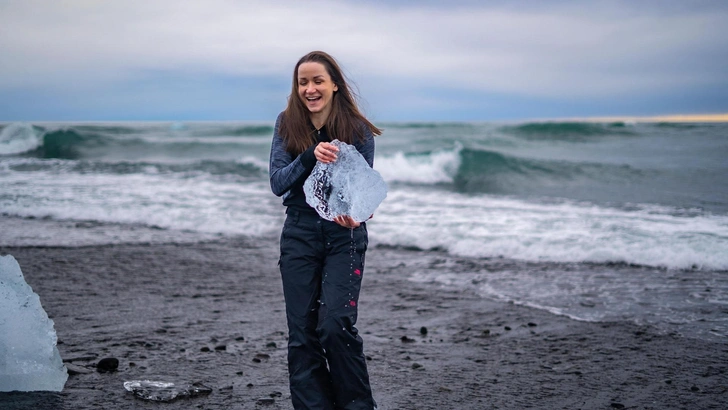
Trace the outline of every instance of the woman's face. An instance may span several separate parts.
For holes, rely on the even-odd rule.
[[[306,62],[299,65],[297,74],[298,80],[298,96],[312,114],[322,114],[327,117],[330,112],[333,96],[338,87],[333,83],[331,78],[323,64],[316,62]]]

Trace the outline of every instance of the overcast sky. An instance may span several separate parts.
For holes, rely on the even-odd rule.
[[[419,121],[496,120],[567,117],[707,113],[728,113],[728,1],[714,1],[380,1],[96,0],[0,0],[0,121],[69,120],[271,120],[285,107],[295,61],[310,50],[321,49],[334,55],[357,86],[364,111],[375,121]]]

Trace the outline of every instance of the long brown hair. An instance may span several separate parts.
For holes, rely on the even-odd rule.
[[[328,54],[322,51],[313,51],[300,58],[294,69],[292,87],[280,126],[279,132],[286,144],[286,151],[298,156],[316,141],[314,131],[310,125],[310,113],[298,96],[298,70],[300,65],[307,62],[314,62],[322,64],[338,89],[332,96],[332,108],[326,122],[327,134],[332,138],[351,144],[358,140],[365,139],[365,126],[375,135],[381,135],[381,130],[374,125],[359,111],[355,99],[356,94],[351,90],[336,60]]]

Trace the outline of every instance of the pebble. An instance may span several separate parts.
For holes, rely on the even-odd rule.
[[[113,372],[117,371],[119,364],[119,360],[116,358],[104,358],[99,361],[97,365],[97,371],[102,373],[109,372]]]
[[[423,335],[423,336],[428,334],[428,329],[426,327],[422,326],[420,329],[420,334]]]
[[[400,340],[404,343],[410,343],[415,342],[415,340],[405,335],[400,338]]]
[[[219,345],[214,348],[217,351],[225,351],[227,350],[227,346],[225,345]]]
[[[270,355],[262,353],[259,353],[255,355],[255,357],[251,360],[256,363],[260,363],[263,361],[261,360],[266,360],[270,358]]]

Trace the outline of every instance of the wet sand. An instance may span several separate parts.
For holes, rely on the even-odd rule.
[[[148,409],[171,408],[229,409],[292,409],[287,386],[285,314],[277,262],[277,241],[226,240],[186,244],[120,245],[77,247],[0,247],[0,255],[11,254],[18,260],[26,278],[54,322],[63,360],[95,371],[71,375],[62,393],[0,393],[0,409]],[[414,269],[464,270],[479,260],[453,259],[444,254],[372,247],[367,255],[358,326],[364,341],[374,393],[381,409],[681,409],[724,409],[728,404],[728,345],[721,341],[708,341],[657,332],[653,329],[628,323],[586,323],[517,305],[486,300],[473,293],[451,290],[437,285],[412,282],[407,279]],[[208,395],[161,403],[142,401],[123,389],[123,382],[136,379],[203,383],[214,390]],[[104,373],[95,372],[96,362],[107,357],[119,358],[118,372]]]

